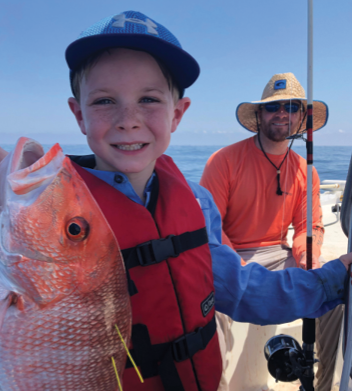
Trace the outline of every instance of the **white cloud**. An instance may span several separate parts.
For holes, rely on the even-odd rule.
[[[341,133],[345,133],[347,132],[341,129],[339,129],[338,132]]]

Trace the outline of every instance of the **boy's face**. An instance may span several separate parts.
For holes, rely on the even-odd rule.
[[[148,180],[153,171],[156,159],[164,153],[170,142],[171,135],[176,129],[190,103],[189,98],[184,98],[175,103],[167,82],[158,65],[152,56],[145,52],[119,48],[109,50],[109,53],[105,53],[83,78],[80,87],[80,103],[73,98],[69,98],[69,105],[76,118],[81,130],[87,137],[88,144],[95,155],[98,170],[117,171],[125,173],[130,179],[134,176]]]

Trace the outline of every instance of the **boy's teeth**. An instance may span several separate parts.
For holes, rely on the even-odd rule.
[[[117,144],[116,146],[118,149],[125,150],[137,150],[142,148],[143,144],[144,143],[138,143],[134,144],[126,145],[127,144],[121,145]]]

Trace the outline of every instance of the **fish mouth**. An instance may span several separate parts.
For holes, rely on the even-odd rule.
[[[111,144],[114,148],[125,151],[134,151],[139,150],[149,144],[147,143],[134,143],[130,144]]]

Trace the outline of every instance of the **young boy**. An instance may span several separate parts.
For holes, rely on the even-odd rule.
[[[138,12],[129,11],[105,19],[88,29],[68,47],[66,54],[74,97],[69,99],[69,105],[94,155],[71,157],[77,170],[87,184],[110,224],[121,247],[126,266],[133,312],[132,353],[141,370],[146,383],[141,384],[133,369],[127,366],[123,378],[124,390],[201,390],[214,391],[218,388],[222,367],[214,315],[214,301],[217,310],[225,313],[235,320],[260,324],[273,324],[287,322],[300,317],[317,317],[342,302],[347,267],[352,261],[351,253],[329,263],[321,269],[308,272],[299,269],[271,272],[254,263],[242,269],[239,256],[227,246],[221,244],[221,218],[209,193],[199,185],[186,181],[171,159],[163,154],[169,145],[171,134],[175,131],[191,102],[183,93],[198,77],[199,69],[197,62],[183,50],[175,37],[163,26]]]

